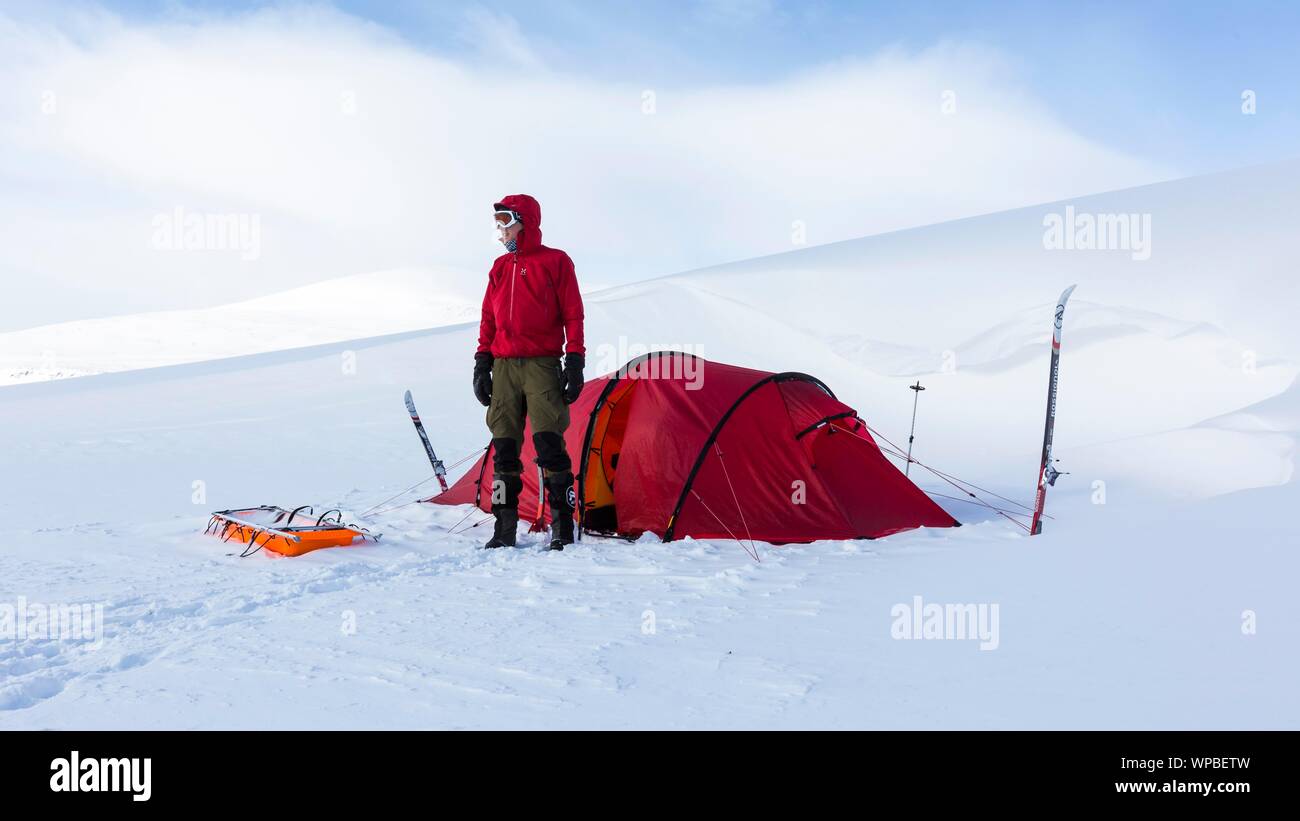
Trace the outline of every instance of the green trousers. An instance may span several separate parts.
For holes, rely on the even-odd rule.
[[[563,377],[559,357],[529,357],[525,358],[499,358],[494,361],[492,372],[492,398],[485,417],[493,439],[509,438],[522,445],[526,413],[533,434],[552,433],[563,436],[570,423],[569,409],[563,398]]]

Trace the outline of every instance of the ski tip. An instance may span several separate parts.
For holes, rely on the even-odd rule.
[[[404,400],[407,410],[412,416],[416,415],[416,412],[411,392],[407,390],[404,396]]]
[[[1063,291],[1059,300],[1058,304],[1063,305],[1066,303],[1077,286],[1077,284],[1072,284]]]

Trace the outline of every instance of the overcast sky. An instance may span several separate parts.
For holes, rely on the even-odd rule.
[[[0,330],[99,315],[219,303],[347,274],[412,264],[463,271],[465,291],[477,291],[493,255],[489,207],[503,193],[531,192],[543,203],[545,241],[569,251],[589,287],[1022,205],[1295,156],[1300,120],[1300,3],[1238,4],[1211,11],[1200,4],[838,3],[714,0],[710,2],[469,4],[382,3],[284,4],[137,2],[90,4],[0,3],[0,283],[5,289]],[[158,238],[178,217],[233,215],[256,234],[239,248],[170,249]],[[1256,114],[1241,112],[1245,91],[1254,92]]]

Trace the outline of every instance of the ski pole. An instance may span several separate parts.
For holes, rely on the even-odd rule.
[[[916,384],[908,387],[914,391],[914,405],[910,432],[908,442],[907,460],[905,468],[905,476],[910,476],[910,466],[912,462],[911,457],[917,411],[917,404],[919,400],[919,393],[925,389],[918,380]]]

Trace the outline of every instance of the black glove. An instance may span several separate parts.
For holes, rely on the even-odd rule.
[[[475,362],[473,374],[473,388],[475,396],[483,406],[490,406],[492,391],[492,378],[491,373],[494,359],[491,353],[487,352],[476,353],[474,358]]]
[[[583,371],[585,364],[585,355],[580,353],[568,353],[566,357],[563,371],[564,383],[563,390],[565,404],[572,404],[580,395],[584,384]]]

